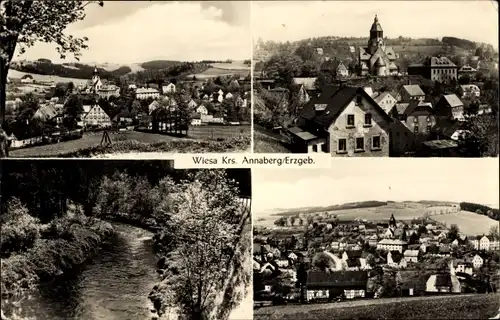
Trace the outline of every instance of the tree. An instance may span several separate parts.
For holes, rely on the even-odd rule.
[[[323,271],[329,270],[335,268],[335,263],[334,261],[327,253],[323,252],[318,252],[314,257],[312,261],[313,266],[314,266],[320,270]]]
[[[72,53],[77,59],[80,55],[80,50],[88,47],[85,43],[88,39],[86,38],[77,38],[64,33],[65,28],[70,24],[85,19],[85,7],[90,3],[98,3],[103,7],[103,1],[26,1],[2,0],[0,3],[0,42],[2,45],[0,48],[0,65],[1,85],[0,110],[2,124],[5,120],[5,93],[8,71],[17,46],[21,54],[25,52],[26,48],[33,46],[38,41],[54,43],[58,45],[57,50],[61,57],[65,59],[67,52]]]
[[[83,103],[79,95],[71,95],[65,103],[63,111],[64,119],[64,124],[67,128],[71,130],[75,128],[79,117],[83,112]]]
[[[494,238],[492,239],[500,240],[499,226],[497,224],[496,226],[492,226],[489,231],[489,237]]]
[[[449,238],[452,242],[453,241],[459,237],[459,229],[457,225],[456,224],[452,224],[450,227],[448,234],[448,240]]]
[[[228,264],[232,257],[232,253],[235,248],[236,229],[234,224],[228,222],[226,218],[226,207],[221,203],[217,206],[213,206],[213,192],[207,191],[199,180],[187,185],[182,192],[171,195],[173,214],[170,223],[170,227],[177,232],[171,234],[178,239],[178,245],[170,254],[172,261],[169,275],[164,281],[168,281],[171,302],[180,306],[182,311],[191,319],[207,319],[214,306],[214,301],[223,283],[227,280]]]

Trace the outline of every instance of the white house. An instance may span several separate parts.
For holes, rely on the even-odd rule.
[[[398,251],[403,254],[403,248],[407,246],[407,242],[397,239],[383,239],[377,243],[377,249],[389,251]]]
[[[279,260],[275,260],[276,264],[281,268],[285,268],[289,266],[289,261],[285,259],[277,259]]]
[[[170,83],[167,85],[162,86],[162,90],[164,94],[170,93],[174,93],[176,92],[176,88],[175,84],[171,83]]]
[[[191,121],[191,125],[194,126],[201,126],[202,124],[202,120],[200,115],[198,114],[197,114],[193,116]]]
[[[189,109],[195,109],[198,105],[192,98],[188,103],[187,105]]]
[[[404,259],[408,262],[414,262],[414,263],[418,262],[418,260],[419,250],[405,250],[404,255]]]
[[[85,127],[90,126],[96,126],[102,128],[111,127],[111,119],[107,113],[97,104],[89,108],[89,106],[84,106],[84,113],[88,109],[90,110],[85,113],[82,119],[83,124]]]
[[[460,87],[459,91],[461,95],[462,98],[469,98],[480,97],[480,90],[478,86],[474,84],[467,84],[465,85],[460,85]]]
[[[201,105],[196,108],[196,112],[200,114],[201,115],[208,115],[208,111],[206,107],[203,105]]]
[[[226,94],[225,99],[229,99],[233,98],[233,94],[230,92]]]
[[[483,237],[478,236],[477,238],[472,241],[473,245],[476,250],[495,251],[499,250],[500,244],[498,240],[491,239],[487,236],[481,236]]]
[[[160,94],[158,90],[153,88],[138,88],[136,91],[136,98],[139,99],[144,99],[151,98],[155,99],[159,98]]]
[[[298,258],[298,256],[293,252],[292,252],[288,255],[288,259],[293,260],[291,261],[296,261]]]

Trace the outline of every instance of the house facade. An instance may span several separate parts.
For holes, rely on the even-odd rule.
[[[156,99],[160,97],[160,93],[157,89],[151,88],[138,88],[136,91],[136,98],[141,100],[144,99],[153,98],[151,99]]]
[[[415,100],[422,102],[426,101],[425,100],[425,94],[419,85],[404,85],[399,92],[400,100],[402,102],[409,102]]]
[[[377,243],[377,249],[389,251],[398,251],[401,253],[403,253],[407,245],[407,243],[408,242],[397,239],[383,239]]]
[[[408,75],[421,75],[428,79],[433,81],[444,82],[449,82],[457,79],[458,74],[457,70],[458,70],[457,66],[446,57],[444,56],[434,56],[430,57],[426,57],[421,63],[413,64],[408,66]]]
[[[460,85],[459,90],[460,93],[462,98],[476,98],[480,97],[480,90],[478,86],[473,84],[469,84],[465,85]]]
[[[92,126],[102,128],[111,127],[111,124],[112,125],[110,116],[98,105],[97,104],[91,107],[90,108],[90,109],[82,118],[83,125],[86,127]]]
[[[324,152],[329,153],[334,157],[382,157],[389,156],[389,147],[390,125],[392,120],[378,104],[360,87],[326,86],[318,97],[311,99],[302,109],[296,126],[288,130],[294,145],[298,146],[299,152]]]
[[[389,92],[383,92],[373,97],[376,103],[387,113],[389,113],[397,102],[396,98],[392,96]]]
[[[450,94],[446,95],[443,95],[436,104],[434,109],[435,113],[438,117],[442,117],[449,120],[455,120],[460,121],[464,120],[464,105],[462,101],[454,94]]]

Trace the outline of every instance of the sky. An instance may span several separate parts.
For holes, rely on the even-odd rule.
[[[498,159],[417,159],[413,158],[397,159],[351,159],[334,159],[331,169],[270,169],[252,170],[252,183],[253,187],[252,211],[258,216],[267,216],[275,209],[288,209],[315,206],[326,206],[351,202],[375,200],[410,201],[427,200],[478,203],[498,208],[499,198],[499,172]]]
[[[171,1],[105,1],[104,6],[90,5],[86,6],[86,18],[67,27],[66,33],[81,37],[85,36],[89,38],[89,49],[82,52],[81,62],[138,63],[156,59],[189,61],[206,60],[223,60],[227,59],[240,60],[249,59],[251,55],[250,5],[249,1],[191,1],[187,2]],[[47,58],[57,62],[61,62],[53,44],[38,43],[17,59],[35,60],[39,58]],[[68,56],[63,62],[76,61]]]
[[[473,1],[461,0],[459,1],[260,1],[252,2],[252,23],[254,40],[260,37],[264,40],[285,41],[291,41],[323,36],[341,36],[368,37],[370,28],[376,13],[386,37],[395,38],[399,36],[412,37],[440,38],[444,36],[452,36],[491,44],[498,48],[498,3],[487,0],[479,0]]]

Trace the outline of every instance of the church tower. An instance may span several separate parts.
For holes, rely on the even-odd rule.
[[[374,21],[371,27],[370,32],[370,38],[368,44],[368,52],[373,55],[379,47],[384,47],[383,32],[383,31],[379,22],[378,19],[377,15],[375,15]]]
[[[393,214],[391,214],[391,217],[389,221],[389,227],[395,228],[396,226],[396,221]]]
[[[98,93],[96,92],[101,89],[102,83],[101,83],[97,68],[98,67],[95,67],[92,78],[92,90],[94,93]]]

